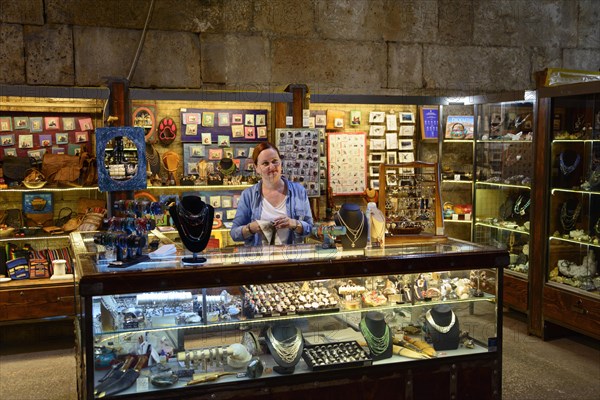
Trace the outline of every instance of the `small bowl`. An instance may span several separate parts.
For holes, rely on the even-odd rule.
[[[39,189],[46,185],[47,182],[46,181],[42,181],[38,182],[39,181],[31,182],[24,181],[22,182],[24,186],[30,189]]]

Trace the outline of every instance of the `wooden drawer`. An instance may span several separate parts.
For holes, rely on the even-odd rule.
[[[544,287],[543,300],[543,315],[544,319],[575,331],[600,339],[600,300],[592,298],[556,288],[547,285]]]
[[[74,289],[73,285],[55,285],[57,286],[16,287],[0,291],[0,321],[12,321],[43,318],[61,316],[72,316],[75,314],[74,295]]]
[[[505,273],[504,276],[503,303],[505,307],[509,307],[521,312],[528,312],[528,281],[512,275]]]

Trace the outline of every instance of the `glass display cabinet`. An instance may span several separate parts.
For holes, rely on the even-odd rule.
[[[475,163],[476,167],[475,186],[475,216],[474,241],[509,250],[510,262],[505,270],[504,301],[506,305],[523,312],[528,312],[529,249],[531,221],[530,215],[533,156],[534,100],[525,98],[517,101],[488,102],[476,105],[477,127],[475,138]]]
[[[545,226],[545,238],[540,232],[540,248],[546,256],[541,274],[544,278],[542,290],[543,295],[542,312],[546,337],[551,335],[551,327],[557,325],[578,331],[594,337],[600,338],[600,278],[597,267],[600,253],[600,82],[592,82],[539,89],[540,115],[539,134],[544,135],[546,146],[544,154],[547,172],[545,176],[547,184],[545,188],[546,211],[541,217],[540,226]]]
[[[70,234],[77,260],[78,310],[78,386],[80,398],[110,397],[127,398],[244,398],[324,396],[362,398],[375,394],[394,397],[401,393],[412,398],[501,398],[502,308],[502,269],[510,262],[506,250],[451,239],[370,250],[345,251],[316,245],[237,247],[205,252],[206,264],[191,266],[181,264],[182,250],[169,259],[155,259],[127,268],[110,268],[111,250],[95,243],[93,232]]]

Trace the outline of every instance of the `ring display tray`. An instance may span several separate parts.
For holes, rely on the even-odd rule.
[[[353,367],[370,366],[373,362],[368,353],[364,351],[357,341],[348,341],[344,342],[340,342],[312,345],[305,345],[302,356],[311,371],[320,371],[332,369],[348,368]]]

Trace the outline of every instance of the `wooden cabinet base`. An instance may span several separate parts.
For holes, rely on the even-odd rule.
[[[40,280],[31,280],[15,281],[3,284],[0,288],[0,322],[14,322],[47,318],[52,317],[70,316],[71,317],[75,315],[74,297],[75,294],[73,281],[60,282],[47,279]]]
[[[543,312],[544,320],[563,327],[600,340],[600,300],[591,298],[588,296],[582,296],[576,293],[546,285],[543,292]]]
[[[520,312],[526,313],[528,310],[528,281],[511,274],[505,272],[504,277],[504,285],[503,294],[504,306],[508,307]]]

